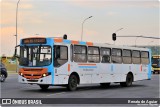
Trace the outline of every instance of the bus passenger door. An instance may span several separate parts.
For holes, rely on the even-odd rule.
[[[69,64],[69,60],[70,58],[68,57],[69,53],[69,51],[68,51],[70,47],[66,45],[55,45],[54,48],[54,59],[53,57],[54,61],[53,63],[54,65],[54,74],[55,72],[54,77],[55,77],[54,79],[54,83],[57,84],[68,84],[68,77],[69,79],[68,75],[69,71],[68,70]]]

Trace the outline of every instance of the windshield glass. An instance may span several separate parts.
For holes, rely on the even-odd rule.
[[[19,63],[21,66],[45,66],[50,65],[52,60],[50,59],[52,59],[51,56],[51,47],[49,46],[21,46],[20,52],[20,56]]]
[[[156,67],[160,67],[160,58],[152,58],[152,62],[153,66],[152,64],[153,68],[155,66]]]
[[[160,59],[158,58],[153,58],[152,60],[153,64],[159,64],[160,63]]]

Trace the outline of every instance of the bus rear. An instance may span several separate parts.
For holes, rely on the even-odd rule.
[[[159,75],[160,71],[160,55],[153,55],[152,58],[152,67],[153,73],[156,73],[156,71]]]

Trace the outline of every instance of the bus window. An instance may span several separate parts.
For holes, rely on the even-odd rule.
[[[110,61],[110,57],[111,49],[109,48],[102,48],[100,49],[101,57],[101,62],[104,63],[109,63]]]
[[[149,53],[147,52],[142,51],[141,54],[141,63],[144,64],[148,64],[149,62]]]
[[[123,52],[123,56],[122,54],[123,58],[123,63],[126,64],[131,64],[132,63],[131,56],[131,50],[125,50],[124,48]]]
[[[88,49],[88,62],[92,62],[97,63],[100,61],[100,57],[99,54],[100,56],[99,48],[97,47],[93,47],[89,46]]]
[[[46,66],[50,65],[52,61],[51,58],[51,47],[49,46],[21,46],[20,53],[20,57],[19,64],[22,66],[30,66],[30,67],[34,66],[38,67],[39,66]]]
[[[70,58],[73,63],[73,45],[71,43],[70,50]]]
[[[136,50],[132,51],[132,63],[135,64],[140,64],[141,63],[140,58],[140,51],[134,51]]]
[[[55,46],[54,47],[54,66],[57,67],[58,67],[64,64],[68,61],[68,47],[66,46],[57,45]]]
[[[157,72],[158,73],[160,73],[160,55],[152,55],[152,66],[153,74]]]
[[[112,49],[112,62],[115,63],[122,63],[122,56],[121,58],[122,54],[122,53],[121,49]]]
[[[73,60],[76,62],[87,62],[87,50],[86,46],[74,45],[74,47]]]

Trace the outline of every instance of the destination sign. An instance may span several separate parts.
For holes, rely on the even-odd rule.
[[[159,60],[160,56],[153,56],[153,58],[158,58]]]
[[[22,44],[45,44],[46,43],[46,39],[44,38],[26,38],[28,39],[24,39],[22,40]]]

